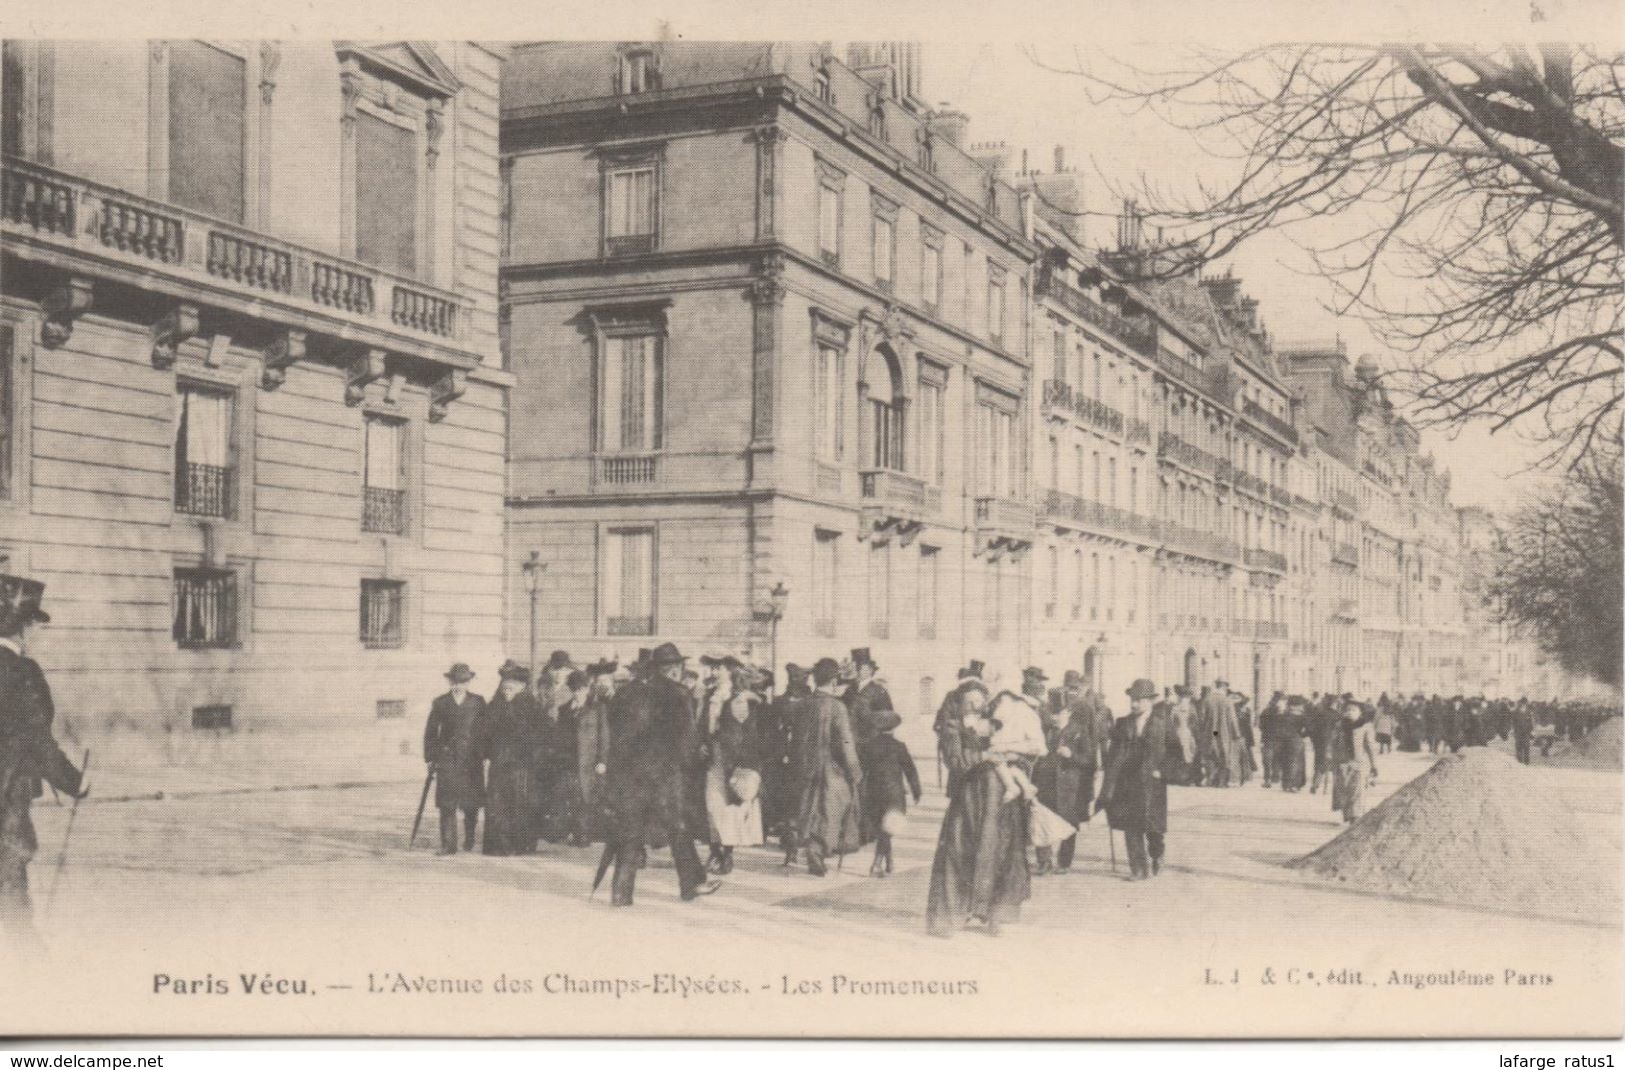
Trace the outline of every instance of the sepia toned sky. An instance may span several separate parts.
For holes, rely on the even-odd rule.
[[[933,107],[947,102],[971,115],[969,141],[1006,141],[1017,168],[1024,148],[1031,168],[1051,173],[1054,145],[1065,147],[1068,169],[1076,174],[1084,190],[1086,244],[1097,248],[1115,243],[1116,190],[1131,187],[1143,177],[1175,189],[1195,178],[1219,173],[1223,162],[1205,157],[1190,135],[1147,113],[1133,114],[1122,104],[1091,105],[1080,78],[1044,69],[1017,44],[961,41],[931,43],[925,55],[925,86]],[[1253,240],[1218,268],[1230,267],[1261,305],[1261,317],[1277,342],[1345,340],[1351,361],[1369,351],[1385,369],[1401,365],[1405,356],[1389,351],[1360,320],[1336,314],[1332,285],[1314,273],[1308,256],[1289,235],[1270,234]],[[1491,436],[1487,425],[1475,425],[1450,436],[1436,430],[1423,431],[1424,444],[1451,472],[1456,503],[1501,509],[1514,506],[1531,483],[1525,472],[1538,453],[1509,430]],[[1130,42],[1110,46],[1111,56],[1155,67],[1166,48]],[[1342,236],[1335,225],[1317,225],[1296,231],[1296,242],[1318,242]],[[1052,67],[1071,61],[1071,46],[1048,44],[1037,53]]]

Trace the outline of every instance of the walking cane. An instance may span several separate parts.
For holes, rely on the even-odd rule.
[[[80,801],[85,793],[84,787],[90,767],[91,751],[86,747],[80,769],[80,791],[75,796],[66,828],[62,845],[50,890],[47,896],[44,912],[45,916],[50,917],[67,857],[68,848]]]
[[[1106,826],[1108,833],[1108,839],[1111,861],[1111,869],[1114,874],[1116,871],[1115,836],[1108,821]]]
[[[409,839],[409,850],[415,847],[415,839],[420,827],[426,805],[427,798],[436,773],[435,766],[431,763],[427,772]]]

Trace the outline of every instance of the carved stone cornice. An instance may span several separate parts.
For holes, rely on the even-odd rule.
[[[262,364],[261,386],[268,391],[274,391],[285,382],[288,368],[306,356],[306,331],[291,329],[281,334],[261,352]]]
[[[41,328],[41,342],[48,349],[58,348],[66,343],[71,337],[75,321],[93,305],[93,282],[89,277],[69,276],[62,284],[48,293],[40,303],[46,316]]]
[[[154,368],[167,369],[174,365],[179,345],[197,334],[200,326],[198,305],[183,302],[178,304],[150,328],[150,359]]]
[[[467,390],[467,373],[460,369],[454,369],[431,385],[428,417],[431,422],[441,422],[446,416],[452,402],[462,397]]]
[[[364,354],[355,358],[347,375],[346,394],[346,403],[350,406],[357,406],[364,400],[367,386],[386,375],[386,352],[381,349],[370,349]]]
[[[274,41],[261,42],[259,53],[260,61],[260,81],[259,85],[263,106],[272,105],[277,84],[276,78],[281,58],[280,45]]]

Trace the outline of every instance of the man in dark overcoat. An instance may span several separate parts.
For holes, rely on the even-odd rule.
[[[840,666],[831,658],[822,658],[813,667],[814,694],[803,706],[795,750],[796,779],[801,788],[796,825],[796,844],[805,850],[809,874],[825,876],[827,855],[844,855],[860,848],[860,802],[863,774],[846,706],[841,700]]]
[[[1053,735],[1049,758],[1053,771],[1048,785],[1034,777],[1040,789],[1040,802],[1076,826],[1090,820],[1096,774],[1106,749],[1108,734],[1101,732],[1094,692],[1075,691],[1068,712],[1068,719]],[[1075,853],[1077,836],[1066,839],[1054,852],[1053,871],[1061,876],[1068,873]],[[1052,864],[1050,848],[1038,848],[1036,852],[1037,874],[1048,872]]]
[[[483,698],[470,692],[467,685],[476,675],[466,663],[456,663],[444,674],[450,685],[450,690],[433,701],[426,726],[423,745],[423,758],[434,774],[436,785],[436,803],[440,816],[440,855],[454,855],[457,851],[457,814],[461,810],[464,827],[464,850],[473,851],[479,813],[485,802],[485,776],[482,740],[485,705]]]
[[[762,727],[763,757],[761,793],[764,827],[768,835],[778,838],[781,847],[786,844],[785,830],[793,820],[798,796],[794,795],[791,767],[795,726],[799,716],[800,704],[811,696],[807,683],[808,669],[789,662],[785,667],[787,683],[784,689],[773,698],[766,711]]]
[[[694,844],[695,830],[687,821],[686,785],[696,769],[705,769],[704,753],[696,725],[693,695],[683,684],[685,659],[674,644],[664,642],[650,654],[648,677],[629,682],[617,690],[609,710],[609,744],[605,786],[614,861],[611,902],[617,906],[633,906],[637,869],[646,847],[670,846],[682,899],[689,900],[717,891],[721,882],[708,880]]]
[[[888,691],[877,679],[879,665],[872,659],[870,648],[856,648],[850,653],[855,679],[844,697],[848,709],[860,767],[866,771],[878,763],[877,745],[881,735],[896,728],[901,722]],[[885,812],[885,800],[875,794],[882,784],[877,778],[864,777],[864,794],[860,801],[860,846],[876,841],[880,832],[880,822]]]
[[[1514,739],[1516,760],[1523,764],[1531,764],[1531,741],[1534,733],[1535,723],[1533,712],[1526,698],[1520,698],[1511,713],[1511,731]]]
[[[498,856],[534,853],[540,834],[538,824],[541,808],[539,777],[545,713],[528,688],[529,670],[510,659],[499,670],[500,686],[489,701],[485,712],[485,755],[489,762],[483,853]]]
[[[1177,768],[1176,748],[1166,704],[1153,705],[1157,690],[1151,680],[1140,678],[1128,690],[1131,711],[1113,724],[1099,804],[1107,813],[1111,828],[1124,832],[1132,880],[1143,880],[1158,874],[1164,857],[1167,826],[1167,785],[1170,774]]]
[[[9,946],[30,953],[42,946],[33,923],[27,870],[38,844],[30,813],[33,800],[42,794],[42,781],[71,796],[83,797],[82,776],[56,744],[52,732],[55,706],[41,667],[25,653],[26,633],[31,626],[51,620],[42,607],[44,585],[36,581],[0,574],[0,930]]]

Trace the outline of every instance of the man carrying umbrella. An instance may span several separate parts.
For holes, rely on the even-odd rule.
[[[436,782],[436,804],[440,814],[440,856],[457,854],[457,813],[461,809],[464,826],[464,850],[474,850],[479,812],[485,801],[485,779],[482,736],[485,700],[469,691],[468,684],[476,675],[466,663],[456,663],[444,674],[450,685],[449,691],[434,699],[426,726],[423,747],[424,761],[432,768]]]
[[[610,844],[603,861],[613,858],[612,903],[616,906],[633,906],[637,868],[645,847],[670,846],[681,896],[685,901],[716,892],[721,882],[707,879],[694,844],[694,830],[685,819],[685,784],[693,770],[706,768],[702,741],[697,729],[692,695],[682,684],[685,658],[672,643],[664,643],[651,652],[649,678],[631,681],[614,695],[608,716],[609,738],[604,791],[610,812]]]
[[[30,815],[31,802],[42,793],[41,780],[77,799],[83,796],[81,773],[61,751],[51,734],[55,708],[41,667],[24,653],[29,626],[51,620],[41,607],[44,585],[36,581],[0,574],[0,930],[12,947],[35,951],[41,946],[33,921],[26,869],[38,846]]]

